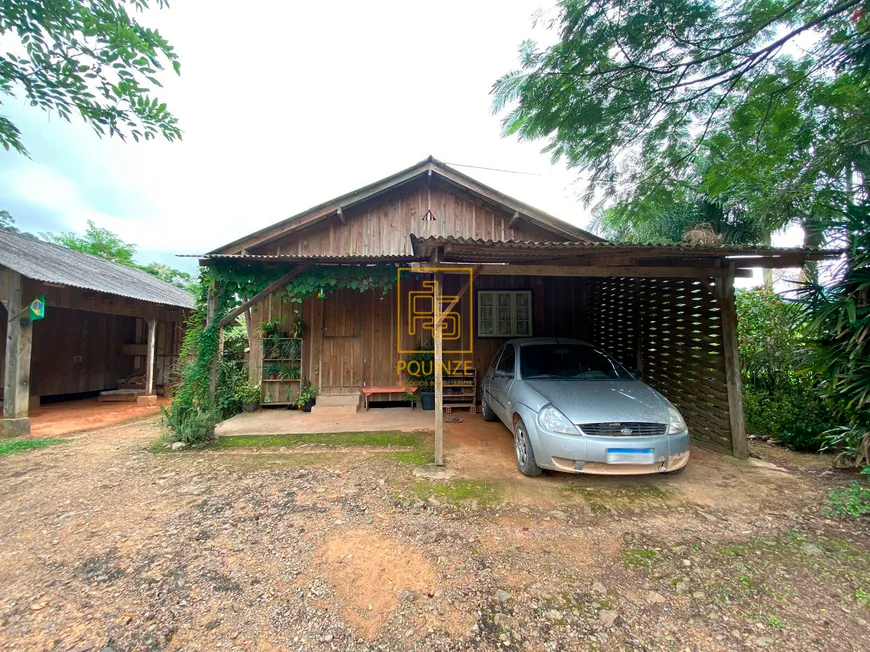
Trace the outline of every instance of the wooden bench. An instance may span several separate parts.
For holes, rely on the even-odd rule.
[[[389,386],[366,386],[360,388],[361,393],[363,394],[365,411],[368,411],[369,407],[369,400],[372,395],[377,394],[417,394],[418,387]]]

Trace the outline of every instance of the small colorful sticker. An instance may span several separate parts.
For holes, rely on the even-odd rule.
[[[31,321],[39,320],[45,318],[45,299],[44,295],[41,295],[33,300],[30,305],[30,310],[29,312]]]

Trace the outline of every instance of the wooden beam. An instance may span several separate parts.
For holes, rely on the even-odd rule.
[[[737,318],[734,300],[734,263],[725,270],[727,275],[714,280],[712,291],[719,304],[722,317],[722,331],[728,401],[732,451],[733,456],[739,459],[747,459],[749,455],[745,425],[741,370],[738,344]]]
[[[444,426],[443,403],[443,377],[442,372],[443,350],[441,319],[442,312],[438,298],[443,282],[443,274],[439,271],[435,276],[435,282],[433,296],[433,319],[435,346],[434,360],[435,374],[435,465],[444,466],[443,447],[443,432]]]
[[[146,319],[148,340],[147,344],[146,369],[145,395],[150,396],[154,394],[154,375],[157,320],[152,318]]]
[[[347,219],[341,207],[337,208],[337,213],[342,225],[346,225],[347,223]]]
[[[508,226],[510,228],[512,228],[517,221],[520,215],[518,211],[514,211],[513,215],[512,216],[509,221]]]
[[[482,263],[480,274],[492,276],[537,276],[582,277],[667,278],[697,278],[701,276],[720,277],[725,275],[725,270],[717,268],[679,267],[587,266],[524,265],[499,264],[492,264]],[[453,263],[454,270],[445,269],[445,273],[466,273],[456,269]]]
[[[473,269],[469,278],[457,293],[456,298],[441,311],[441,315],[446,314],[451,312],[456,305],[462,298],[472,284],[473,280],[482,268],[482,266],[478,266]],[[436,328],[438,327],[438,323],[436,321]]]
[[[10,321],[7,327],[7,335],[5,359],[5,374],[3,412],[4,419],[22,420],[20,428],[16,427],[11,434],[29,434],[29,422],[22,421],[28,419],[31,364],[32,326],[28,315]],[[22,309],[23,278],[20,273],[8,269],[6,286],[8,290],[5,303],[9,315],[18,315]]]
[[[245,301],[239,306],[222,318],[218,324],[218,328],[223,328],[234,321],[240,315],[254,305],[271,294],[281,286],[286,284],[304,271],[308,269],[309,264],[302,264],[296,266],[292,271],[279,278],[253,297]]]

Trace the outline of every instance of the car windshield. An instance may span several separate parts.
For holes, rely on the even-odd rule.
[[[523,379],[562,379],[585,380],[629,380],[634,378],[625,369],[609,356],[589,345],[560,343],[528,345],[521,347],[520,362],[520,371]]]

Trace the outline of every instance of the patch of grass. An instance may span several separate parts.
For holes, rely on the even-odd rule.
[[[457,505],[465,501],[476,500],[482,508],[500,502],[501,496],[501,486],[497,483],[475,480],[457,479],[446,483],[434,483],[425,481],[417,482],[412,488],[413,493],[417,495],[420,499],[425,500],[432,496],[439,500]]]
[[[747,552],[747,546],[742,545],[725,546],[721,551],[723,556],[745,556]]]
[[[778,618],[774,616],[767,616],[766,621],[768,626],[775,630],[780,631],[785,630],[785,626],[783,622]]]
[[[13,453],[36,449],[54,445],[64,443],[65,439],[0,439],[0,456],[8,455]]]
[[[835,490],[830,492],[828,497],[830,506],[827,510],[829,514],[855,518],[870,517],[870,482],[861,483],[855,481],[850,488]]]
[[[310,444],[328,447],[360,446],[365,447],[417,447],[423,434],[419,433],[397,432],[347,432],[342,433],[293,434],[260,436],[242,436],[220,437],[216,444],[217,449],[240,448],[287,447]]]
[[[428,464],[434,463],[434,450],[430,447],[421,445],[410,451],[399,451],[390,455],[397,461],[404,464],[409,464],[415,466],[422,466]]]
[[[661,561],[661,556],[657,551],[643,548],[628,548],[623,551],[622,558],[624,564],[630,568],[637,567],[649,569],[654,563]]]

